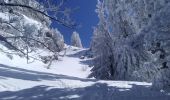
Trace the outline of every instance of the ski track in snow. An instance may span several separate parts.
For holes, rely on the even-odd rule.
[[[87,50],[73,47],[68,47],[65,57],[60,57],[59,61],[53,62],[50,69],[46,69],[46,65],[38,61],[30,64],[26,64],[26,60],[17,56],[14,56],[12,61],[2,53],[0,53],[0,100],[170,100],[170,94],[163,91],[157,91],[151,89],[151,83],[141,82],[119,81],[108,81],[92,79],[85,78],[89,75],[90,71],[87,60],[90,59],[82,59],[78,58]],[[48,55],[47,51],[42,53],[45,55]],[[59,54],[63,55],[64,51]]]

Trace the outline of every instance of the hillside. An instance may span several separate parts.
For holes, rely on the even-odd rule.
[[[50,69],[46,69],[46,65],[39,61],[35,61],[32,63],[26,65],[26,58],[21,58],[17,56],[13,56],[12,60],[2,53],[0,53],[0,99],[3,100],[60,100],[116,100],[130,100],[143,100],[145,97],[145,100],[169,100],[170,95],[162,90],[161,92],[150,89],[151,83],[142,82],[120,81],[108,81],[92,79],[87,78],[91,68],[88,67],[88,61],[91,60],[87,58],[83,59],[78,58],[83,55],[87,50],[69,46],[66,50],[66,54],[64,57],[60,56],[60,60],[53,63]],[[61,51],[59,55],[63,55],[65,51]],[[43,54],[48,54],[48,52],[44,51]]]

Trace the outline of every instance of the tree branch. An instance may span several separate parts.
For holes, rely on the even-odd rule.
[[[51,19],[52,20],[53,20],[66,27],[71,28],[73,28],[77,25],[70,25],[66,23],[65,22],[58,19],[45,13],[45,12],[39,10],[30,6],[20,4],[8,3],[0,3],[0,6],[5,6],[16,7],[20,7],[30,9],[43,15]]]
[[[1,34],[0,37],[0,41],[2,41],[6,43],[15,50],[20,52],[25,55],[26,55],[24,52],[13,45],[9,42],[7,40],[5,36],[4,38]]]
[[[32,40],[38,43],[39,43],[45,47],[49,50],[54,53],[55,51],[52,50],[42,42],[37,40],[36,39],[23,36],[12,36],[8,37],[4,37],[7,39],[12,39],[23,38],[27,39],[26,38],[30,40]]]

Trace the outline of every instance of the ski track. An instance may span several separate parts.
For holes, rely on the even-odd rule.
[[[4,54],[0,53],[0,100],[170,100],[170,94],[164,91],[152,90],[151,83],[142,82],[120,81],[108,81],[85,78],[89,75],[91,68],[88,67],[87,59],[78,58],[86,52],[85,48],[84,50],[73,47],[68,47],[65,57],[60,57],[59,61],[53,62],[51,68],[47,69],[43,63],[37,61],[27,65],[25,59],[17,57],[17,56],[12,59],[14,60],[10,60]],[[64,51],[59,54],[63,55],[65,51]],[[43,52],[43,54],[48,54],[47,52]]]

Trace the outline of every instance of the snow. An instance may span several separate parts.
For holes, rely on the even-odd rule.
[[[87,63],[84,63],[90,58],[80,59],[80,57],[88,50],[84,49],[80,49],[75,47],[67,46],[66,53],[64,57],[61,56],[58,61],[53,62],[51,67],[48,69],[45,67],[48,66],[39,61],[35,61],[32,63],[27,64],[26,59],[18,56],[14,55],[12,61],[2,52],[0,52],[0,100],[128,100],[143,100],[170,100],[170,94],[164,91],[156,91],[151,89],[151,83],[142,82],[122,81],[109,81],[92,79],[86,78],[90,73],[90,69]],[[47,51],[40,52],[45,55],[51,54]],[[63,55],[65,51],[61,51],[59,55]],[[0,45],[0,49],[4,46]]]
[[[0,12],[0,18],[2,18],[4,20],[9,20],[9,16],[8,13],[4,13]]]
[[[21,14],[23,17],[23,19],[22,19],[25,25],[27,24],[31,25],[35,25],[39,30],[42,26],[42,23],[39,22],[34,19],[30,18],[23,14]],[[4,13],[0,12],[0,18],[4,20],[9,20],[9,13]]]
[[[23,14],[21,15],[23,15],[25,24],[28,24],[33,25],[31,24],[35,25],[39,30],[42,26],[43,25],[39,22],[33,19],[28,17]]]

